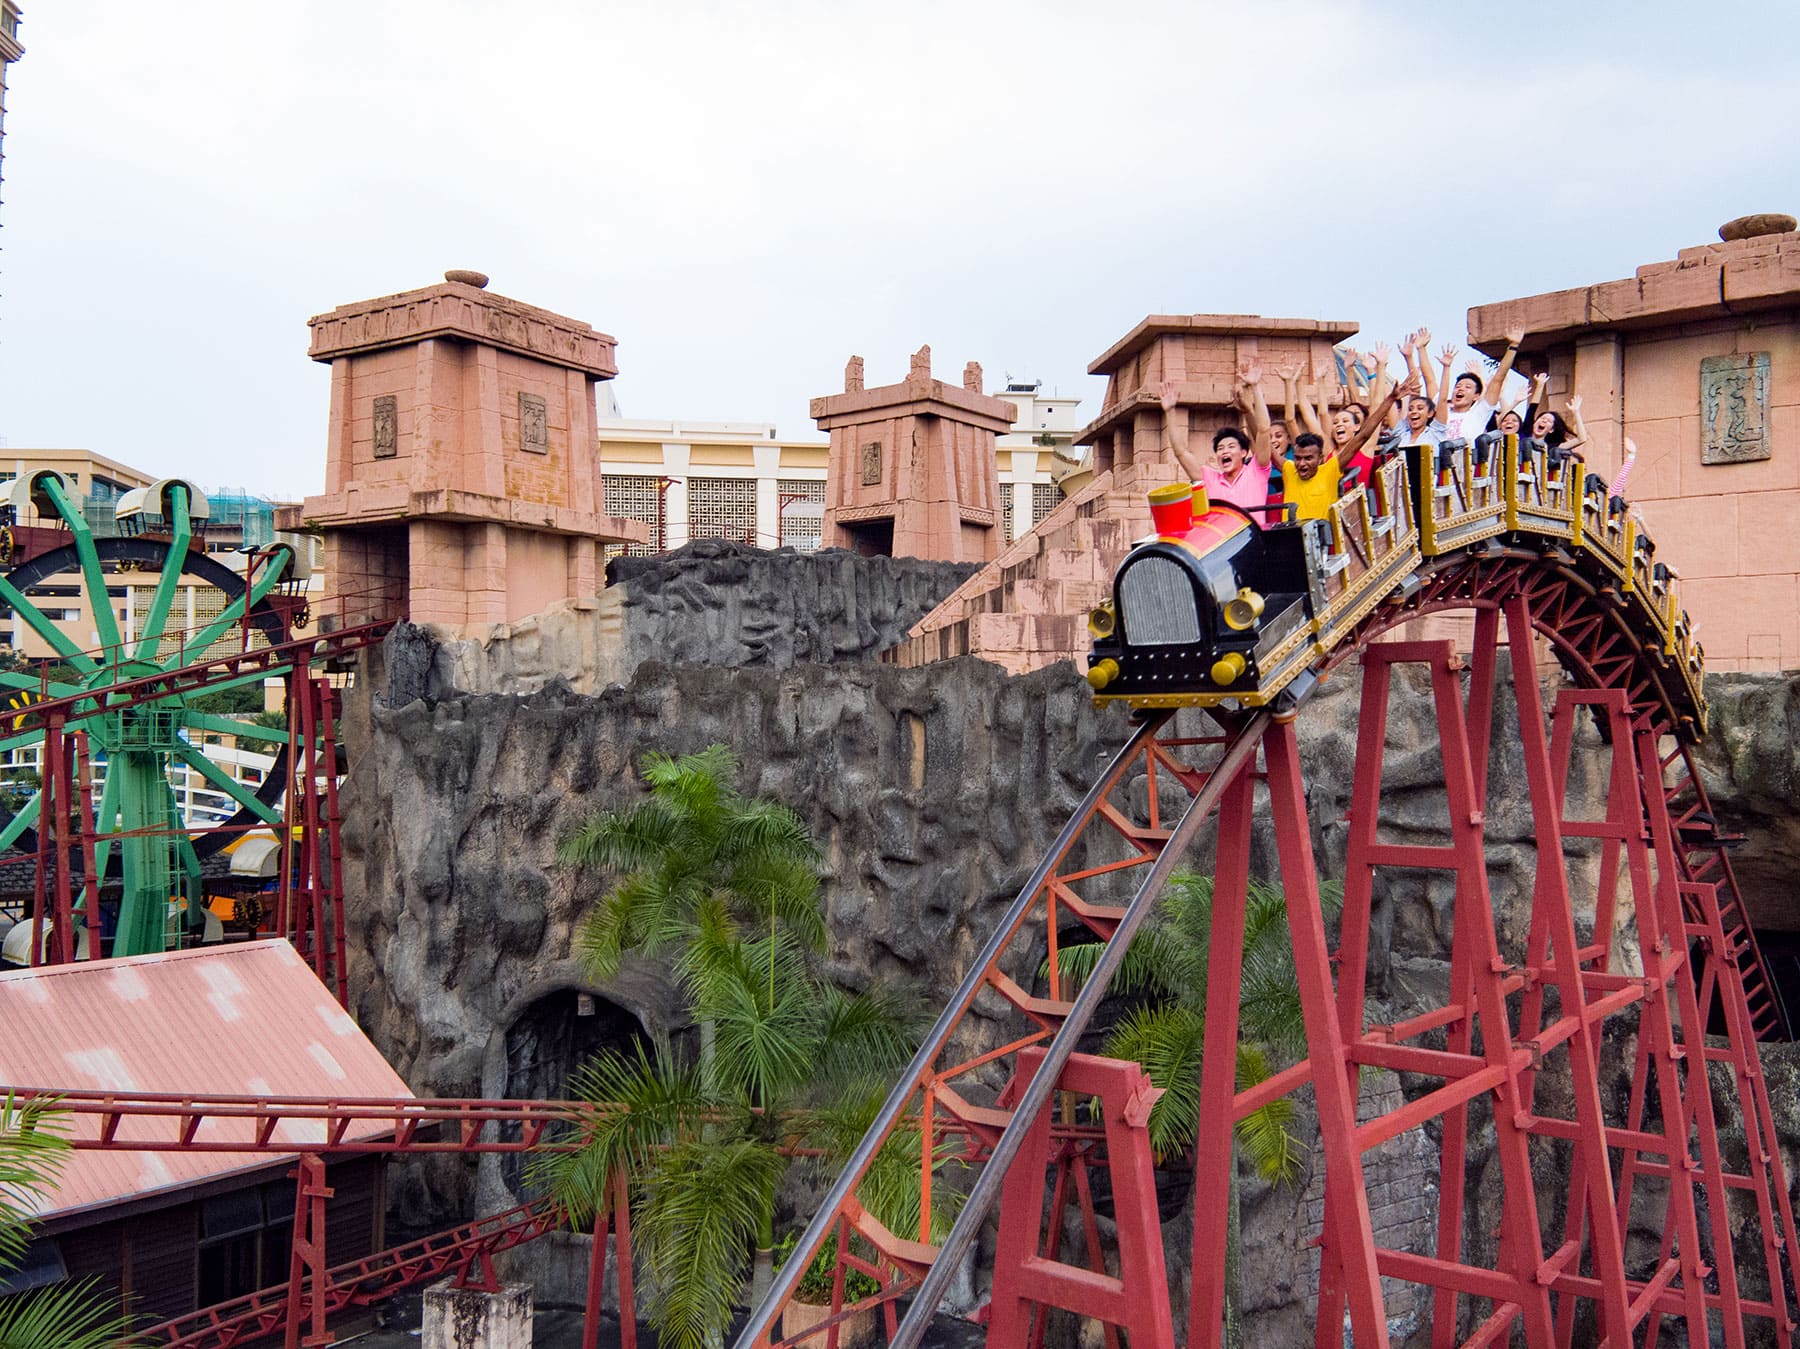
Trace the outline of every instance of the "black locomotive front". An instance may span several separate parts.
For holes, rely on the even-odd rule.
[[[1306,538],[1302,526],[1282,524],[1264,528],[1235,506],[1209,504],[1202,491],[1177,484],[1150,494],[1157,535],[1134,548],[1117,569],[1113,601],[1096,609],[1089,619],[1094,640],[1088,677],[1099,701],[1121,700],[1140,708],[1209,704],[1234,699],[1251,706],[1261,705],[1279,688],[1270,677],[1287,677],[1297,656],[1304,657],[1310,612]]]

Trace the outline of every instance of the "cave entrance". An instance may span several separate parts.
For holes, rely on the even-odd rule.
[[[632,1055],[640,1041],[649,1049],[647,1032],[634,1014],[600,994],[565,987],[546,994],[528,1006],[506,1031],[504,1097],[517,1100],[565,1099],[570,1093],[569,1077],[586,1061],[608,1049]],[[503,1176],[514,1192],[524,1196],[528,1192],[523,1180],[526,1158],[516,1153],[502,1157]]]

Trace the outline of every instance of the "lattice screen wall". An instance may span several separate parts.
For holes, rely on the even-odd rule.
[[[1032,517],[1034,526],[1041,521],[1061,504],[1064,495],[1055,483],[1033,483],[1032,488]]]
[[[807,551],[817,550],[821,542],[822,520],[817,518],[792,518],[784,512],[781,519],[779,544]],[[799,500],[821,503],[825,502],[825,482],[815,480],[784,480],[778,480],[778,500],[784,502]]]
[[[740,542],[753,541],[757,537],[756,484],[755,479],[691,477],[688,481],[689,538],[729,538]]]
[[[621,555],[646,556],[662,551],[663,545],[659,527],[659,478],[655,476],[604,474],[603,478],[604,508],[607,514],[649,524],[651,528],[650,544],[611,545],[604,550],[608,558]]]

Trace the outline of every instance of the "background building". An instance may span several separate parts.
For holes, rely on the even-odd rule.
[[[695,538],[728,538],[766,548],[789,546],[808,552],[819,547],[828,447],[825,439],[782,440],[773,424],[750,422],[699,422],[602,417],[599,423],[600,458],[606,513],[649,524],[652,542],[608,549],[638,555],[677,548]],[[1075,413],[1080,399],[1043,393],[1041,382],[1011,380],[997,396],[1019,407],[1015,430],[998,438],[997,452],[1005,539],[1021,537],[1063,497],[1052,468],[1059,449],[1067,452],[1081,426]]]
[[[807,550],[818,548],[825,489],[827,449],[825,442],[780,440],[772,423],[658,421],[602,418],[599,424],[600,461],[606,513],[650,525],[650,542],[607,550],[639,555],[677,548],[695,538],[725,538],[767,548],[790,546]]]
[[[1009,379],[997,396],[1019,408],[1013,429],[997,438],[1004,539],[1009,542],[1025,535],[1061,501],[1064,493],[1058,484],[1066,474],[1056,471],[1061,464],[1067,471],[1077,463],[1073,442],[1082,427],[1076,412],[1081,399],[1044,393],[1042,382]]]

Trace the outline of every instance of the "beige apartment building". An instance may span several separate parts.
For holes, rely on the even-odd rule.
[[[726,538],[766,548],[787,546],[810,552],[820,546],[828,445],[825,440],[783,440],[773,424],[639,420],[601,417],[598,425],[605,512],[651,525],[651,543],[618,550],[642,554],[677,548],[696,538]],[[997,450],[1005,539],[1019,538],[1062,499],[1058,470],[1073,467],[1072,441],[1079,429],[1076,398],[1045,394],[1037,382],[1009,381],[998,396],[1020,408],[1013,430],[998,439]]]
[[[0,450],[0,489],[25,474],[51,470],[61,473],[80,496],[86,523],[98,539],[118,534],[117,500],[130,490],[150,486],[156,479],[146,472],[86,449],[26,449]],[[274,503],[230,488],[207,492],[210,513],[202,546],[210,558],[242,575],[249,549],[272,542]],[[91,597],[79,574],[72,570],[26,588],[26,596],[79,650],[96,650],[102,645]],[[102,564],[107,594],[122,640],[134,642],[149,611],[159,576],[154,572],[123,570],[111,563]],[[171,654],[182,633],[196,631],[217,617],[225,603],[222,591],[195,579],[179,590],[160,654]],[[0,644],[31,660],[53,657],[50,644],[9,607],[0,606]],[[288,536],[300,551],[303,568],[309,568],[308,593],[321,592],[325,578],[318,573],[316,539]],[[58,524],[29,515],[19,525]]]

